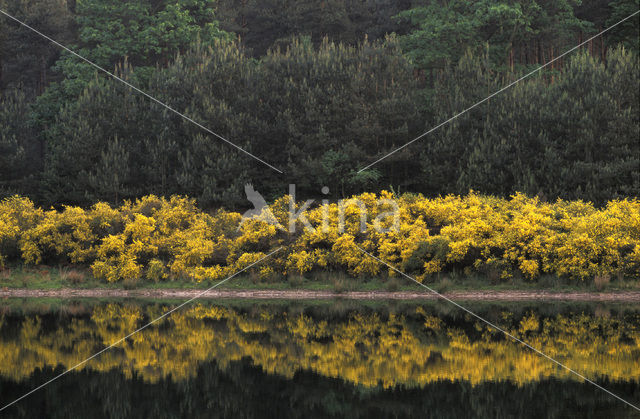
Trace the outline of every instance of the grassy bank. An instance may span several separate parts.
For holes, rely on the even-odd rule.
[[[65,267],[47,266],[29,267],[20,265],[6,268],[0,272],[0,287],[9,289],[16,288],[50,290],[67,288],[84,289],[207,289],[218,281],[191,282],[187,281],[163,281],[157,282],[146,279],[140,279],[111,283],[94,278],[89,270]],[[293,289],[343,292],[350,291],[412,291],[424,289],[408,279],[400,277],[392,278],[380,276],[361,278],[354,278],[342,273],[328,273],[323,272],[302,277],[298,275],[273,278],[268,282],[251,275],[240,275],[231,279],[219,287],[226,289],[245,289],[284,290]],[[505,281],[495,281],[486,276],[442,275],[424,284],[440,292],[473,290],[512,291],[518,290],[571,291],[587,292],[640,290],[640,281],[621,280],[578,282],[550,275],[540,277],[536,282],[514,277]]]

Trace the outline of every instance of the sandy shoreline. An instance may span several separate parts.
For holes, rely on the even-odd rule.
[[[392,299],[397,300],[436,300],[438,296],[426,290],[422,292],[406,291],[391,292],[385,291],[354,291],[338,293],[331,291],[303,290],[212,290],[198,298],[207,299],[223,298],[246,299],[328,299],[337,298],[363,300]],[[536,300],[549,301],[597,301],[620,302],[640,302],[640,291],[606,292],[560,292],[538,291],[452,291],[443,293],[446,297],[455,300],[481,300],[514,301]],[[135,290],[113,289],[68,289],[46,290],[22,289],[1,289],[0,298],[128,298],[189,299],[197,296],[204,290],[190,289],[145,289]]]

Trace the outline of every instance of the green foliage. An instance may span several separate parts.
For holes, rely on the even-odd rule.
[[[610,45],[614,46],[621,43],[628,49],[635,52],[637,54],[640,49],[640,34],[638,24],[638,18],[637,16],[622,23],[612,30],[607,40]],[[606,26],[610,26],[629,16],[640,9],[640,0],[615,0],[609,3],[610,14],[606,22]]]
[[[356,173],[359,166],[374,158],[378,152],[399,146],[410,135],[409,127],[415,114],[414,108],[416,83],[410,65],[402,55],[395,37],[389,37],[383,42],[364,42],[353,47],[324,40],[316,49],[307,38],[295,39],[286,49],[273,51],[260,60],[254,83],[257,102],[253,106],[264,126],[252,142],[267,160],[285,166],[290,181],[305,189],[318,192],[325,185],[342,196],[351,194],[371,186],[377,177],[373,175],[362,176]],[[401,164],[412,165],[411,161],[404,156],[402,161],[391,161],[390,165],[396,167]]]
[[[476,53],[485,51],[492,68],[514,64],[508,62],[509,54],[519,57],[522,64],[538,63],[551,55],[567,45],[575,44],[576,35],[583,32],[589,33],[592,24],[575,17],[572,0],[531,2],[522,1],[485,0],[480,1],[456,0],[445,2],[430,2],[415,8],[401,12],[398,18],[414,27],[413,31],[402,37],[403,48],[419,69],[444,68],[448,62],[457,62],[469,48]]]
[[[119,62],[126,56],[134,67],[145,66],[152,66],[156,63],[167,63],[179,52],[184,52],[195,39],[207,45],[212,45],[215,40],[228,36],[219,29],[214,13],[215,0],[190,0],[178,2],[148,0],[133,2],[124,2],[116,0],[78,0],[76,6],[76,21],[80,28],[78,33],[81,47],[78,53],[102,66],[109,68]]]
[[[123,67],[134,67],[136,72],[128,71],[128,82],[145,89],[156,66],[166,67],[176,55],[189,49],[195,40],[205,45],[213,45],[217,39],[228,39],[230,35],[219,29],[214,13],[213,0],[192,0],[175,3],[168,1],[150,1],[124,2],[117,0],[78,0],[75,7],[75,22],[78,29],[76,43],[69,45],[76,53],[111,73]],[[45,92],[39,97],[35,111],[35,119],[49,141],[60,134],[53,128],[57,114],[84,93],[96,76],[96,69],[65,50],[52,69],[65,77],[61,81],[50,84]]]
[[[19,120],[16,120],[15,115],[24,112],[24,96],[18,91],[9,91],[0,97],[0,178],[4,182],[9,182],[17,177],[17,172],[24,161],[24,148],[20,143],[22,125]]]
[[[401,54],[393,37],[382,43],[363,43],[356,48],[324,41],[317,49],[304,38],[294,40],[285,51],[275,50],[258,62],[248,58],[236,43],[218,42],[211,48],[197,43],[189,53],[178,57],[168,68],[155,71],[149,80],[149,90],[156,97],[234,143],[278,167],[283,167],[300,188],[318,192],[323,185],[344,196],[375,184],[379,177],[376,172],[357,174],[354,162],[374,158],[373,152],[398,146],[408,135],[408,118],[414,113],[411,68]],[[185,193],[195,197],[205,205],[224,203],[229,206],[241,200],[243,184],[254,179],[261,185],[260,190],[274,195],[283,193],[276,185],[283,181],[219,139],[157,105],[149,106],[147,99],[109,80],[94,79],[74,104],[63,109],[51,129],[53,134],[46,172],[46,190],[49,201],[81,203],[96,199],[132,198],[150,190],[160,194]],[[135,78],[136,70],[127,65],[118,68],[118,74],[127,80]],[[118,137],[118,150],[109,148]]]
[[[393,20],[392,16],[409,7],[413,1],[407,0],[299,0],[295,1],[283,0],[219,0],[218,13],[223,29],[237,33],[242,40],[242,44],[255,56],[262,56],[271,48],[288,43],[292,38],[300,35],[309,36],[317,47],[325,37],[332,41],[354,45],[362,41],[367,37],[371,40],[383,39],[387,33],[404,33],[404,26]]]
[[[13,88],[0,92],[0,194],[9,194],[21,192],[33,192],[34,186],[34,177],[39,169],[37,160],[33,161],[28,157],[40,155],[41,151],[40,144],[35,140],[31,126],[26,118],[17,116],[29,114],[29,102],[23,89]]]
[[[637,56],[619,47],[608,54],[606,65],[588,54],[575,55],[551,83],[544,77],[535,78],[517,85],[458,118],[424,141],[421,157],[423,164],[422,184],[430,195],[445,191],[464,192],[472,189],[503,196],[519,191],[550,198],[584,199],[600,203],[613,197],[636,196],[640,195],[640,160],[638,95],[640,74]],[[463,109],[507,82],[495,78],[479,59],[467,54],[457,67],[437,82],[436,95],[444,99],[434,105],[435,121],[448,119],[458,109]]]
[[[106,150],[101,153],[100,163],[96,169],[95,173],[89,174],[89,183],[99,196],[109,196],[113,198],[109,199],[117,204],[123,193],[123,184],[127,182],[130,173],[129,162],[130,164],[129,155],[121,140],[120,142],[117,136],[107,144]]]
[[[24,90],[30,98],[43,92],[48,83],[57,79],[51,68],[60,55],[60,48],[37,34],[19,25],[2,14],[0,20],[0,90],[7,88],[19,88]],[[65,44],[75,37],[73,26],[73,16],[67,5],[67,1],[59,0],[0,0],[0,9],[58,41]]]
[[[613,24],[637,8],[637,0],[577,4],[569,0],[528,2],[486,0],[437,3],[420,1],[218,0],[120,2],[113,0],[52,1],[26,0],[11,3],[0,0],[2,8],[137,86],[286,173],[283,177],[208,133],[107,77],[22,27],[1,17],[0,50],[0,192],[27,194],[40,204],[88,204],[99,199],[114,203],[152,193],[160,195],[187,194],[207,206],[245,206],[241,187],[249,181],[268,199],[283,195],[287,183],[296,183],[299,195],[319,197],[322,186],[330,187],[329,199],[382,188],[436,195],[470,190],[505,196],[517,190],[551,199],[558,197],[587,199],[600,203],[612,198],[639,195],[637,19],[632,19],[584,46],[589,55],[559,60],[536,77],[525,80],[363,172],[358,170],[511,82],[533,66],[547,61],[606,25]],[[235,42],[225,28],[240,35]]]

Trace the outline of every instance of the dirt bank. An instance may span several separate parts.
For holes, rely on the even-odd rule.
[[[376,291],[355,291],[338,293],[330,291],[298,290],[212,290],[199,297],[204,299],[225,298],[268,299],[324,299],[339,298],[369,300],[380,299],[413,300],[417,299],[432,300],[441,298],[426,290],[422,292],[402,291],[398,292]],[[442,294],[453,300],[483,300],[516,301],[532,300],[553,301],[561,300],[572,301],[640,302],[640,291],[614,292],[559,292],[537,291],[450,291]],[[0,298],[40,298],[44,297],[61,298],[133,298],[188,299],[198,296],[203,290],[157,289],[125,290],[121,289],[69,289],[47,290],[19,289],[2,289],[0,293]]]

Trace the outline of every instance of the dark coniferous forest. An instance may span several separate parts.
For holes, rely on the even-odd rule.
[[[334,198],[383,189],[434,196],[472,191],[506,197],[517,191],[546,200],[580,199],[600,204],[612,199],[640,196],[638,16],[621,24],[365,171],[358,170],[638,10],[638,0],[533,1],[503,0],[402,1],[388,0],[204,0],[123,2],[119,0],[0,0],[0,8],[284,172],[283,176],[4,16],[0,16],[0,195],[25,195],[41,206],[69,204],[87,206],[99,200],[115,203],[149,194],[191,196],[202,206],[235,208],[244,205],[243,185],[250,182],[269,199],[285,194],[289,183],[296,183],[299,196],[318,196],[323,185],[329,187]]]

